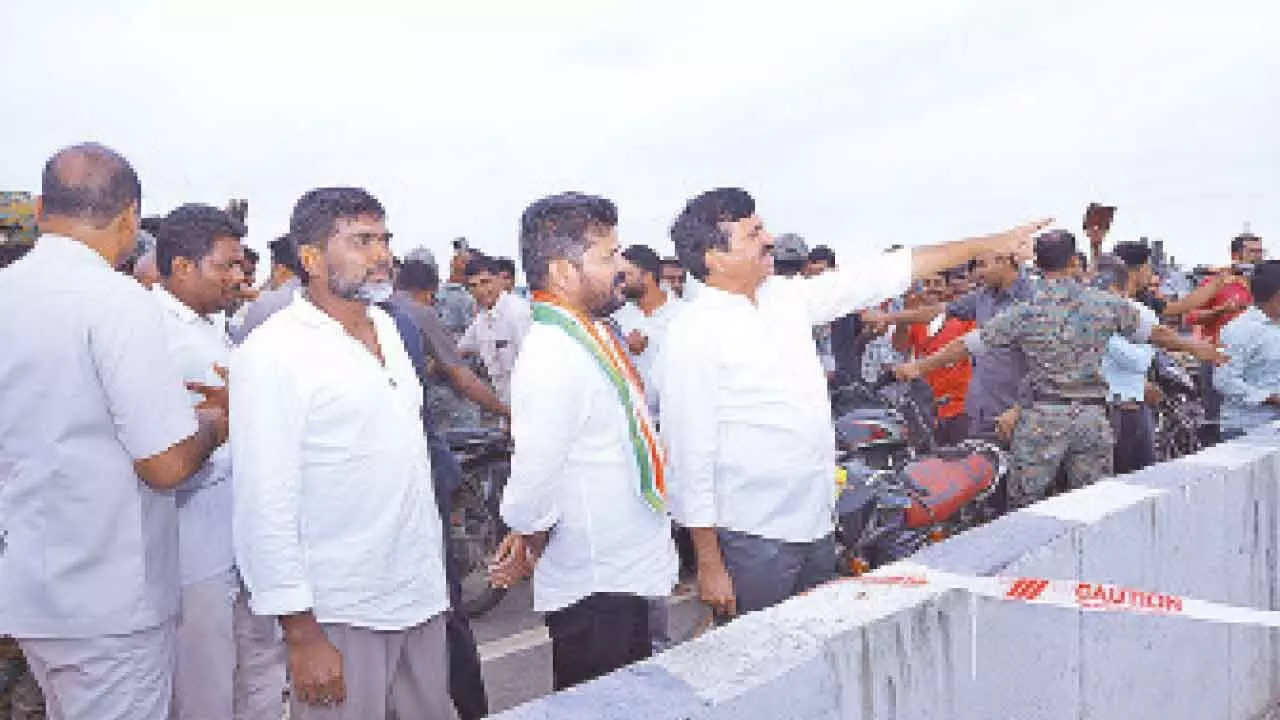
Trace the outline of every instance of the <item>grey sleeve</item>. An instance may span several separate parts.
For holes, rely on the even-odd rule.
[[[951,317],[966,321],[975,321],[977,314],[977,303],[978,297],[977,292],[971,292],[947,304],[946,313]]]
[[[433,311],[425,308],[415,316],[423,336],[426,353],[437,362],[446,367],[457,367],[465,364],[460,356],[456,345],[445,331],[438,317]]]
[[[163,311],[150,295],[139,287],[136,292],[122,290],[119,298],[101,305],[96,320],[91,327],[89,341],[91,353],[120,442],[133,459],[141,460],[157,456],[195,433],[197,429],[196,417],[180,370],[168,350]]]
[[[272,290],[264,293],[247,307],[243,323],[231,338],[236,345],[241,345],[251,332],[263,323],[274,313],[288,304],[287,298],[291,299],[291,295],[280,297],[280,290]]]

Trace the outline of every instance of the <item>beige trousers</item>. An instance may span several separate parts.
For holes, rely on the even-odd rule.
[[[443,613],[422,624],[402,631],[376,631],[342,625],[322,625],[325,635],[341,654],[346,688],[346,701],[340,705],[329,707],[305,705],[295,698],[291,700],[291,720],[364,720],[390,718],[401,720],[451,720],[453,716],[448,691],[448,665],[445,630],[445,617]]]
[[[156,627],[125,635],[77,639],[44,639],[19,641],[28,663],[45,696],[48,720],[169,720],[172,696],[175,637],[174,621],[168,621]]]
[[[277,631],[275,618],[254,616],[250,611],[236,571],[230,570],[213,578],[183,587],[177,631],[176,660],[174,676],[174,720],[280,720],[283,710],[283,689],[285,685],[285,649]]]

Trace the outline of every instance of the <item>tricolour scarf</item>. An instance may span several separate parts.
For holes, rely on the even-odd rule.
[[[613,333],[575,311],[564,306],[548,293],[536,292],[532,309],[533,321],[558,327],[576,341],[590,353],[616,391],[627,418],[629,433],[639,473],[641,497],[656,511],[663,512],[665,507],[665,481],[663,456],[645,398],[643,384],[627,353]]]

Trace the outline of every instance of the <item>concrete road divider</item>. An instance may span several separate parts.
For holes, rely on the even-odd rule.
[[[1265,711],[1280,694],[1280,474],[1280,433],[1267,429],[1201,453],[1045,501],[930,548],[863,581],[836,583],[767,611],[751,614],[660,656],[574,690],[544,698],[501,715],[508,720],[753,720],[990,719],[1046,720],[1132,718],[1247,720]]]

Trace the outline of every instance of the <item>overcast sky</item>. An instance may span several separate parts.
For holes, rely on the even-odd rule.
[[[1280,251],[1280,52],[1273,34],[1279,12],[1265,2],[955,0],[950,2],[624,2],[364,0],[0,0],[3,119],[0,189],[38,189],[39,170],[50,153],[71,142],[94,138],[125,152],[143,177],[145,213],[163,212],[182,202],[249,198],[251,244],[260,247],[285,229],[292,204],[305,189],[328,184],[362,184],[384,201],[399,253],[424,243],[440,254],[457,234],[496,254],[514,254],[518,213],[536,197],[568,189],[604,194],[620,204],[622,241],[671,251],[666,229],[685,199],[712,186],[739,185],[753,192],[768,228],[831,245],[845,261],[895,242],[911,244],[956,238],[1051,214],[1074,231],[1087,201],[1119,205],[1113,239],[1160,238],[1183,260],[1221,262],[1227,241],[1247,223]]]

